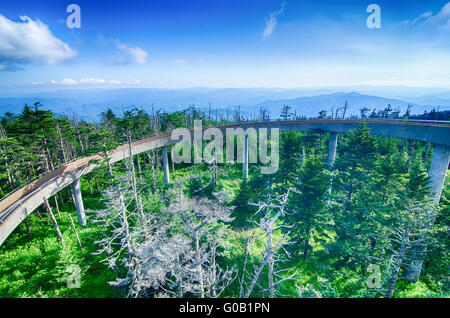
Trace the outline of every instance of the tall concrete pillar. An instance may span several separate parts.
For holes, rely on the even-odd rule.
[[[248,147],[248,135],[246,134],[244,134],[244,139],[243,164],[243,177],[244,179],[248,179],[248,165],[249,157],[248,159],[249,154]]]
[[[327,164],[328,168],[332,168],[334,165],[335,160],[336,156],[336,152],[338,136],[338,132],[330,132],[328,149],[328,153]]]
[[[432,190],[431,196],[434,200],[435,204],[439,204],[439,203],[444,185],[447,171],[450,161],[450,147],[437,144],[435,146],[431,164],[428,175],[430,180],[431,192]],[[410,266],[405,274],[405,278],[410,282],[415,282],[419,279],[426,252],[426,246],[425,248],[421,248],[415,253],[419,257],[412,261]],[[433,209],[432,223],[434,223],[436,217],[436,213]],[[428,226],[425,223],[424,226]]]
[[[336,156],[336,152],[338,137],[338,132],[330,132],[329,138],[328,153],[327,162],[327,166],[329,170],[333,170],[332,169],[334,165]],[[333,180],[331,177],[330,181],[330,185],[328,191],[328,196],[325,203],[330,204],[331,200],[330,199],[332,191],[332,188]]]
[[[75,205],[77,212],[79,223],[82,227],[86,227],[86,220],[84,207],[80,188],[80,179],[78,178],[71,185],[75,203]]]
[[[163,163],[164,179],[166,184],[169,184],[170,182],[169,168],[168,161],[167,147],[165,146],[164,146],[162,151],[163,157]]]
[[[434,148],[434,151],[431,164],[429,171],[429,175],[432,192],[432,196],[436,204],[438,204],[440,200],[445,181],[446,175],[450,160],[450,147],[442,145],[436,144]]]

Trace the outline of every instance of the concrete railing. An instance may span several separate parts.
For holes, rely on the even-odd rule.
[[[438,149],[450,149],[450,124],[443,122],[409,121],[379,120],[328,120],[309,120],[297,121],[244,123],[215,127],[222,130],[225,136],[228,128],[264,128],[268,129],[277,128],[281,131],[321,131],[335,133],[345,133],[357,128],[361,122],[365,122],[373,135],[418,140],[432,143],[442,146]],[[52,196],[70,184],[96,167],[92,161],[104,159],[101,154],[82,158],[59,168],[17,190],[0,202],[0,246],[9,235],[30,213],[44,202],[44,198]],[[165,134],[136,141],[132,143],[132,155],[155,149],[165,147],[178,142],[178,140],[172,140],[170,134]],[[122,145],[109,152],[108,156],[111,164],[130,156],[128,145]],[[337,147],[334,146],[334,153]],[[445,163],[440,165],[445,166]]]

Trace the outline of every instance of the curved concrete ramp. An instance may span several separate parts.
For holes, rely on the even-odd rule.
[[[446,150],[450,147],[450,123],[416,121],[346,120],[307,120],[303,121],[265,122],[217,126],[226,136],[228,128],[263,128],[270,129],[277,128],[281,131],[321,131],[334,133],[338,132],[345,133],[357,128],[361,122],[365,122],[374,135],[425,141],[440,145]],[[96,167],[95,160],[103,159],[101,153],[93,156],[82,158],[46,174],[40,178],[17,190],[0,202],[0,246],[14,229],[32,212],[44,202],[44,198],[48,198],[54,195]],[[170,145],[178,142],[178,140],[172,140],[170,134],[143,139],[132,143],[132,155]],[[108,153],[111,164],[130,156],[128,145],[123,145]]]

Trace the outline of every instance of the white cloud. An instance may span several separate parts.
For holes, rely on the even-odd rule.
[[[148,55],[146,51],[138,47],[133,48],[119,42],[120,41],[115,41],[117,48],[130,54],[134,63],[141,64],[145,64],[147,59]]]
[[[87,84],[103,84],[107,82],[107,81],[103,79],[89,78],[84,78],[80,80],[80,83]]]
[[[173,64],[184,64],[188,63],[188,60],[184,59],[179,59],[174,61],[173,60]]]
[[[277,24],[277,17],[282,14],[283,14],[284,10],[285,10],[286,2],[283,2],[280,9],[272,12],[270,13],[268,21],[266,18],[265,24],[266,22],[265,28],[263,32],[263,37],[265,38],[271,36]]]
[[[405,20],[407,21],[402,21],[402,24],[406,25],[404,26],[413,25],[421,21],[425,21],[426,20],[431,16],[432,16],[433,12],[431,11],[427,11],[425,12],[419,16],[413,19]]]
[[[447,2],[442,8],[439,13],[434,16],[430,18],[430,21],[436,23],[441,24],[444,29],[450,29],[450,2]]]
[[[444,20],[448,21],[450,18],[450,2],[447,2],[442,8],[438,14],[434,17],[432,18],[438,21]]]
[[[60,85],[75,85],[79,83],[77,81],[70,78],[66,78],[61,81],[51,80],[51,84]]]
[[[421,20],[425,20],[431,16],[432,15],[432,11],[428,11],[424,13],[418,17],[414,19],[413,19],[412,23],[414,24]]]
[[[106,40],[102,33],[98,33],[96,36],[97,41],[101,44],[103,45],[106,44]]]
[[[428,23],[439,24],[443,26],[443,28],[449,28],[450,26],[450,2],[447,2],[441,9],[437,14],[433,15],[433,12],[429,10],[425,12],[417,17],[413,19],[407,20],[402,22],[405,26],[418,24],[421,23]]]
[[[16,64],[42,63],[45,64],[55,64],[67,59],[74,57],[78,52],[70,48],[68,44],[64,43],[53,35],[48,26],[39,20],[33,20],[26,16],[21,16],[20,21],[16,22],[12,21],[0,14],[0,66],[0,70],[11,70],[21,68]]]
[[[74,85],[78,83],[78,82],[72,79],[68,78],[62,80],[62,84],[69,85]]]
[[[50,83],[54,85],[109,85],[119,85],[121,84],[126,86],[129,85],[141,85],[141,81],[136,79],[134,80],[123,81],[115,80],[111,80],[96,78],[83,78],[78,81],[70,78],[66,78],[60,81],[55,80],[51,80]]]

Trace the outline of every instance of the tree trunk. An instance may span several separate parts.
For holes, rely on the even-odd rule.
[[[173,148],[172,146],[171,153],[171,162],[172,170],[173,178],[175,178],[175,164],[174,159]]]
[[[127,255],[128,261],[130,261],[132,256],[133,256],[132,250],[132,246],[131,237],[129,231],[129,226],[128,222],[127,213],[123,198],[122,193],[120,193],[120,203],[122,215],[122,220],[124,228],[125,237],[127,246]]]
[[[96,173],[94,176],[96,187],[98,193],[100,193],[100,189],[98,181],[98,177]]]
[[[139,179],[142,183],[142,175],[140,163],[139,154],[136,155],[137,162],[137,166],[138,170]]]
[[[49,204],[47,199],[44,199],[44,202],[48,212],[49,212],[50,216],[57,233],[59,239],[62,244],[64,243],[64,240],[62,236],[61,232],[58,225],[51,208]]]
[[[139,201],[137,195],[137,186],[135,172],[134,164],[133,160],[132,149],[131,137],[128,133],[127,135],[129,150],[129,160],[130,168],[129,166],[131,176],[133,195],[136,207],[142,214],[142,210],[139,204]]]
[[[136,266],[134,256],[134,251],[130,233],[129,230],[129,226],[127,212],[124,202],[123,197],[121,192],[120,195],[120,203],[122,215],[122,219],[126,244],[127,253],[126,253],[129,266],[128,271],[128,273],[131,273],[134,283],[136,280]],[[130,288],[130,292],[134,289]]]
[[[244,293],[244,284],[246,269],[247,264],[248,256],[250,252],[249,248],[250,244],[250,240],[253,238],[253,234],[252,232],[252,236],[247,238],[245,248],[246,252],[244,260],[244,262],[242,270],[242,275],[240,283],[240,289],[239,298],[242,298]]]
[[[71,192],[70,187],[66,187],[67,191],[67,201],[70,207],[71,198],[72,200],[75,205],[75,202]]]
[[[24,220],[26,226],[28,238],[31,239],[32,237],[32,235],[29,223],[27,216]]]
[[[42,220],[42,216],[40,214],[38,209],[35,210],[41,220]]]
[[[50,171],[48,159],[46,154],[44,150],[42,156],[44,159],[45,172],[46,172]]]
[[[111,163],[109,159],[105,144],[106,142],[106,140],[104,140],[103,148],[104,154],[107,163],[109,178],[110,176],[110,182],[112,185],[113,179],[113,175]]]
[[[7,167],[6,170],[8,179],[8,183],[10,187],[11,192],[13,189],[14,191],[14,186],[13,181],[11,176],[10,171]],[[6,162],[5,165],[6,166],[7,166]]]
[[[397,260],[396,260],[394,268],[391,275],[390,274],[388,289],[385,296],[387,298],[392,298],[395,290],[395,286],[398,279],[399,272],[402,265],[406,250],[406,245],[407,245],[411,229],[411,225],[408,225],[404,231],[401,243],[400,249],[397,255]]]
[[[274,290],[273,269],[274,263],[273,255],[271,255],[270,255],[268,262],[268,270],[269,296],[270,298],[274,298],[275,297]],[[270,252],[272,254],[272,248],[273,250],[272,243],[272,231],[270,230],[268,234],[268,241],[267,239],[268,245],[268,249]]]
[[[255,272],[254,276],[247,291],[245,295],[245,298],[249,298],[259,278],[264,267],[267,263],[266,260],[263,259],[263,260],[258,268]],[[269,257],[272,255],[268,254],[268,258]],[[266,252],[267,254],[267,250],[266,248]]]
[[[214,244],[211,249],[211,260],[212,276],[212,280],[210,288],[211,292],[211,295],[213,298],[217,298],[217,292],[216,287],[217,279],[216,274],[217,276],[216,269],[216,245]]]
[[[82,247],[81,242],[79,237],[73,220],[70,213],[68,214],[74,231],[80,250],[82,250]]]
[[[153,191],[155,195],[156,193],[156,184],[155,177],[154,160],[155,160],[154,156],[154,152],[152,149],[151,164],[152,179]],[[147,154],[149,158],[150,158],[150,155]]]
[[[408,158],[408,173],[410,170],[413,158],[416,142],[415,139],[411,145],[410,150],[410,152]]]
[[[59,141],[61,149],[63,162],[65,165],[67,161],[66,153],[65,155],[63,140],[61,132],[59,126],[58,122],[56,125],[56,129],[59,137]]]
[[[56,196],[54,196],[55,205],[59,219],[61,220],[61,217],[58,204]]]
[[[127,132],[127,136],[129,148],[129,153],[130,157],[129,157],[131,180],[132,178],[132,185],[133,195],[136,207],[136,209],[138,209],[140,215],[141,221],[142,235],[144,239],[145,237],[145,231],[146,233],[145,226],[145,216],[143,211],[143,207],[140,200],[138,198],[137,191],[137,187],[135,173],[133,158],[132,152],[131,135]]]
[[[195,249],[196,253],[197,269],[199,277],[200,291],[200,297],[205,299],[204,286],[203,269],[202,269],[200,249],[199,242],[199,238],[198,232],[194,233]]]
[[[183,298],[183,290],[181,280],[181,279],[180,277],[178,288],[178,293],[177,297],[179,298]]]

